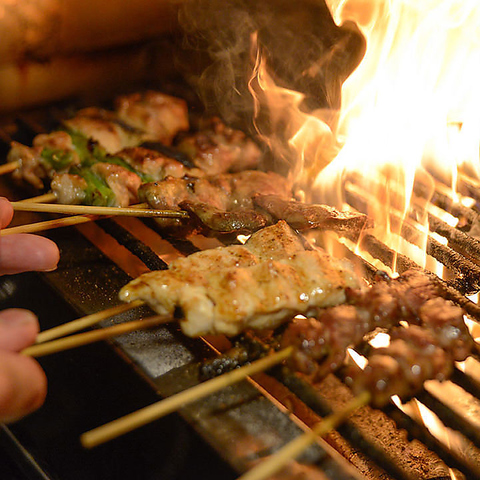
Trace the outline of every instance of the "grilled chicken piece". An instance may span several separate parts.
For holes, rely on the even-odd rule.
[[[138,145],[144,140],[143,132],[125,123],[113,112],[95,107],[89,107],[78,111],[74,117],[63,121],[63,124],[71,131],[98,142],[108,153],[112,154],[126,147],[130,147]]]
[[[35,137],[33,142],[33,146],[29,147],[14,141],[11,144],[11,148],[7,156],[7,162],[19,162],[19,167],[12,173],[12,177],[19,183],[27,183],[39,190],[44,189],[44,179],[51,178],[56,171],[65,171],[69,168],[80,163],[80,159],[73,144],[72,139],[68,133],[63,131],[58,131],[48,134],[40,134]]]
[[[307,204],[273,195],[262,195],[253,196],[254,204],[270,214],[276,220],[283,219],[293,228],[299,230],[304,230],[313,228],[340,231],[357,231],[367,227],[372,227],[371,223],[366,215],[360,213],[350,212],[343,212],[327,205]]]
[[[126,206],[137,201],[137,190],[144,181],[161,180],[167,175],[172,176],[182,176],[186,173],[197,173],[186,168],[179,162],[154,151],[140,147],[128,147],[111,156],[106,156],[89,166],[71,170],[67,173],[57,173],[53,176],[51,187],[60,203],[79,204],[95,201],[96,205]],[[98,191],[99,186],[104,193],[90,194],[86,191]],[[98,185],[99,181],[103,185]]]
[[[157,313],[173,315],[177,306],[182,310],[184,317],[180,323],[183,332],[190,336],[221,333],[234,336],[247,328],[274,328],[284,321],[299,313],[306,313],[310,308],[332,306],[345,301],[345,288],[358,288],[359,281],[349,264],[344,261],[334,259],[321,250],[306,251],[295,234],[284,221],[254,233],[244,246],[226,247],[193,254],[188,257],[174,261],[166,271],[149,272],[132,281],[119,292],[122,301],[145,300]]]
[[[119,118],[128,124],[143,132],[143,141],[158,141],[170,145],[174,137],[181,131],[187,131],[189,128],[188,111],[186,101],[159,92],[151,91],[147,91],[142,93],[137,93],[121,96],[116,101],[116,112]]]
[[[228,172],[238,172],[243,170],[254,169],[258,167],[261,160],[262,155],[261,151],[255,142],[246,136],[243,132],[231,128],[227,126],[218,118],[213,118],[207,128],[184,138],[178,143],[178,148],[188,156],[196,166],[202,170],[208,175],[215,175]]]
[[[162,180],[168,176],[176,178],[181,178],[187,174],[194,176],[201,176],[202,172],[197,169],[193,171],[187,168],[180,162],[153,150],[141,147],[129,147],[118,152],[114,155],[121,158],[137,172],[145,177],[146,181],[157,181]]]
[[[81,176],[77,174],[54,174],[51,184],[51,188],[57,199],[58,203],[63,204],[71,204],[69,205],[83,204],[86,198],[86,193],[88,186],[87,181]]]
[[[92,172],[102,178],[113,192],[115,199],[114,203],[109,206],[117,206],[124,207],[137,202],[137,192],[142,182],[141,178],[135,173],[115,164],[105,163],[95,163],[91,168]]]
[[[289,182],[283,177],[273,172],[265,172],[253,170],[247,170],[233,174],[223,174],[210,177],[194,178],[187,177],[179,179],[175,178],[167,178],[163,181],[141,185],[139,192],[139,198],[142,202],[147,201],[153,208],[162,209],[179,209],[179,204],[186,201],[194,203],[203,203],[224,211],[239,208],[253,208],[252,197],[257,193],[274,194],[282,196],[290,196],[291,190]]]
[[[52,180],[51,187],[59,202],[67,204],[82,204],[104,206],[111,206],[124,207],[137,202],[137,193],[142,181],[139,175],[121,166],[106,162],[99,162],[88,168],[78,169],[78,173],[71,173],[55,174]]]

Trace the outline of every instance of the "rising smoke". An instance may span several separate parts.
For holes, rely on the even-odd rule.
[[[248,90],[248,84],[253,72],[252,43],[253,33],[258,39],[258,45],[266,56],[268,70],[277,85],[305,93],[305,108],[310,111],[318,109],[339,109],[341,100],[341,85],[359,63],[365,52],[365,40],[355,25],[336,26],[323,0],[271,0],[267,1],[245,0],[184,0],[180,12],[180,22],[184,31],[184,44],[186,55],[180,59],[180,67],[197,91],[207,110],[221,115],[226,122],[249,129],[253,113],[253,100]]]

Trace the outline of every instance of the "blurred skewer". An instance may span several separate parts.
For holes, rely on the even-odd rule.
[[[288,347],[278,352],[274,353],[243,367],[239,368],[207,381],[139,410],[106,424],[84,433],[80,439],[83,446],[87,448],[92,448],[154,421],[168,414],[178,410],[184,406],[214,393],[240,381],[251,375],[264,371],[288,358],[293,353],[293,347]]]
[[[68,335],[83,329],[93,326],[101,321],[127,311],[138,307],[144,305],[144,302],[140,300],[136,300],[127,304],[123,304],[88,315],[41,332],[37,335],[36,342],[38,344]]]
[[[2,175],[7,174],[12,172],[21,166],[21,162],[19,161],[15,161],[13,162],[9,162],[2,165],[0,165],[0,175]]]
[[[266,480],[276,473],[287,463],[297,457],[319,437],[321,437],[333,430],[339,425],[356,410],[368,404],[372,398],[368,391],[364,391],[350,402],[341,410],[330,415],[317,424],[310,430],[287,444],[273,455],[256,466],[240,477],[238,480]]]
[[[146,209],[146,204],[139,204],[128,207],[102,207],[74,205],[40,204],[33,202],[12,202],[15,211],[34,211],[48,213],[76,213],[81,215],[16,226],[1,230],[0,235],[7,235],[23,233],[32,233],[85,223],[96,220],[101,216],[122,216],[145,217],[182,218],[189,218],[188,213],[183,211]]]
[[[20,352],[24,355],[34,357],[39,357],[89,344],[137,330],[148,329],[163,324],[174,321],[171,316],[157,315],[144,319],[131,321],[100,329],[54,340],[28,347]]]
[[[40,203],[34,202],[20,201],[18,202],[11,202],[14,210],[19,211],[65,214],[70,215],[92,215],[125,216],[148,217],[188,218],[188,213],[183,211],[150,209],[146,203],[139,204],[129,207],[113,207],[101,206],[71,205]]]

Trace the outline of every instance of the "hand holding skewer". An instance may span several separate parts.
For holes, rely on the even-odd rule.
[[[34,342],[39,328],[37,319],[33,313],[22,309],[10,309],[0,312],[0,422],[7,422],[15,421],[36,409],[43,403],[46,393],[46,379],[44,373],[36,361],[32,359],[18,354],[21,350]],[[55,244],[46,238],[22,234],[0,239],[0,275],[11,274],[27,271],[47,271],[55,268],[59,258],[59,252]],[[13,210],[10,204],[6,199],[0,198],[0,228],[7,226],[10,222],[13,215]]]

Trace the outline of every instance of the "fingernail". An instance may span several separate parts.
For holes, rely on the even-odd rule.
[[[0,312],[0,326],[4,327],[15,328],[20,327],[34,323],[37,323],[38,320],[36,315],[29,310],[21,309],[15,309],[11,308]]]

